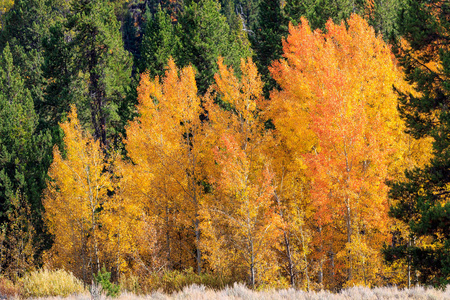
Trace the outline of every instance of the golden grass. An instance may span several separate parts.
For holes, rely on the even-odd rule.
[[[32,272],[28,274],[26,274],[22,280],[23,288],[23,296],[26,298],[31,298],[57,296],[67,297],[68,296],[86,293],[83,283],[70,273],[63,270],[50,271],[42,268],[41,270]]]

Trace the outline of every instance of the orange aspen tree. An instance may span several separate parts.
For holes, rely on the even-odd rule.
[[[101,231],[99,220],[99,211],[108,199],[107,191],[112,189],[110,173],[105,171],[109,167],[98,141],[95,141],[89,133],[83,131],[78,120],[76,110],[73,106],[68,116],[68,121],[60,125],[64,133],[64,143],[65,147],[63,153],[55,146],[53,153],[54,159],[48,172],[50,179],[44,195],[43,204],[45,211],[45,221],[50,233],[54,236],[54,243],[50,251],[45,254],[47,265],[71,271],[78,277],[82,278],[85,282],[89,282],[92,274],[100,271]]]
[[[134,185],[128,189],[145,204],[145,212],[148,216],[157,218],[155,226],[159,234],[158,238],[169,268],[185,268],[195,265],[198,273],[202,273],[202,256],[200,244],[201,235],[199,213],[203,196],[202,175],[202,157],[203,145],[201,116],[203,112],[200,100],[198,96],[194,70],[190,66],[178,71],[176,67],[174,61],[170,59],[165,76],[161,80],[157,77],[151,81],[148,75],[143,74],[138,89],[138,97],[139,103],[137,107],[140,116],[127,126],[127,138],[125,142],[127,152],[134,164],[128,172],[133,179],[127,180]]]
[[[233,69],[225,67],[222,58],[218,60],[219,71],[215,76],[214,96],[209,95],[206,100],[209,121],[208,138],[213,146],[214,160],[209,169],[209,177],[213,190],[203,212],[204,221],[202,225],[205,239],[204,244],[205,256],[212,268],[219,274],[223,272],[236,278],[247,279],[251,286],[273,283],[277,278],[278,267],[274,252],[279,233],[279,220],[273,209],[273,173],[270,169],[270,163],[263,150],[264,142],[270,137],[265,135],[263,125],[257,115],[257,103],[262,96],[262,83],[255,65],[250,59],[241,61],[242,78],[235,77]],[[221,107],[213,102],[221,103]]]
[[[297,27],[290,26],[288,39],[283,43],[284,59],[274,63],[271,72],[283,90],[273,93],[273,107],[279,104],[283,99],[287,99],[285,115],[273,114],[274,124],[281,135],[286,135],[286,128],[293,128],[298,119],[307,120],[301,131],[291,130],[293,134],[303,134],[299,152],[306,151],[302,156],[310,181],[310,194],[314,211],[314,241],[316,252],[311,254],[315,260],[323,262],[328,270],[327,286],[338,286],[345,282],[349,284],[373,284],[382,269],[379,249],[388,237],[389,220],[387,214],[387,189],[385,183],[393,160],[399,158],[403,124],[396,110],[396,96],[391,86],[402,76],[393,62],[389,48],[367,23],[357,15],[352,15],[348,22],[348,31],[344,24],[336,25],[331,21],[327,22],[326,33],[319,31],[312,32],[306,20],[302,19],[301,24]]]

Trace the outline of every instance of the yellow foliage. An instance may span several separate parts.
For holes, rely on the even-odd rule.
[[[45,209],[45,221],[49,231],[54,237],[54,245],[46,255],[49,266],[70,270],[85,281],[89,280],[92,273],[97,272],[100,266],[99,258],[100,242],[98,213],[102,207],[108,200],[107,192],[112,189],[111,175],[108,171],[108,165],[104,153],[99,144],[91,135],[83,131],[78,120],[76,111],[73,106],[68,117],[69,121],[60,124],[63,131],[65,148],[63,153],[55,146],[53,153],[54,159],[49,170],[49,175],[51,179],[48,184],[43,201]]]
[[[187,67],[181,70],[177,69],[173,60],[169,60],[169,65],[164,78],[150,79],[146,73],[142,75],[138,93],[139,104],[137,108],[140,116],[127,126],[127,138],[125,142],[128,154],[134,164],[124,168],[123,176],[126,180],[127,194],[137,203],[141,203],[142,209],[146,216],[154,221],[157,234],[156,239],[161,247],[160,258],[171,268],[176,262],[184,266],[195,266],[201,271],[201,255],[199,251],[200,235],[198,212],[200,208],[203,195],[202,178],[202,166],[204,141],[200,116],[203,112],[197,90],[193,67]],[[191,251],[192,245],[196,245],[197,250]]]
[[[215,76],[216,84],[205,99],[209,120],[209,126],[206,130],[208,141],[212,148],[209,168],[207,170],[213,190],[202,211],[203,220],[202,225],[204,240],[202,244],[205,257],[214,271],[223,276],[234,276],[247,281],[252,285],[270,285],[277,281],[279,267],[274,259],[275,245],[279,235],[279,218],[273,210],[273,173],[270,168],[270,162],[264,152],[264,144],[271,137],[265,134],[261,122],[258,117],[258,103],[262,97],[262,82],[251,59],[241,61],[242,79],[236,77],[233,70],[223,64],[223,59],[218,59],[219,71]],[[228,109],[221,108],[218,104],[220,102]]]
[[[65,297],[76,294],[81,294],[85,292],[84,284],[71,273],[61,270],[50,271],[46,269],[42,269],[38,271],[35,271],[25,275],[21,281],[23,285],[23,293],[26,298],[56,297],[55,296]]]

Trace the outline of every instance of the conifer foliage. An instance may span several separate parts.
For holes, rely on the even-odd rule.
[[[437,285],[443,285],[449,282],[449,259],[450,239],[448,228],[450,205],[448,201],[449,163],[448,149],[449,113],[447,108],[449,95],[448,76],[450,52],[447,36],[450,27],[448,17],[450,6],[447,1],[409,1],[407,9],[402,16],[399,28],[405,39],[397,42],[396,53],[405,70],[407,80],[413,84],[418,93],[401,93],[400,104],[400,112],[406,120],[409,132],[414,138],[429,137],[433,138],[433,157],[428,164],[406,172],[406,179],[394,182],[391,188],[391,195],[395,202],[391,209],[391,215],[409,225],[413,239],[422,240],[425,243],[401,243],[386,250],[388,260],[409,259],[416,270],[420,271],[420,281]]]

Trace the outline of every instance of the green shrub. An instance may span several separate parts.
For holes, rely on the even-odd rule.
[[[105,291],[107,296],[110,297],[116,297],[119,295],[120,291],[120,285],[116,285],[112,283],[111,283],[110,279],[111,277],[111,273],[106,271],[106,267],[103,267],[98,273],[96,276],[94,273],[94,279],[95,283],[100,284],[103,290],[104,291]]]
[[[25,297],[39,297],[60,296],[65,297],[70,295],[84,293],[85,289],[83,283],[72,274],[63,270],[50,271],[45,269],[43,269],[26,274],[22,280],[23,286],[23,292]]]

